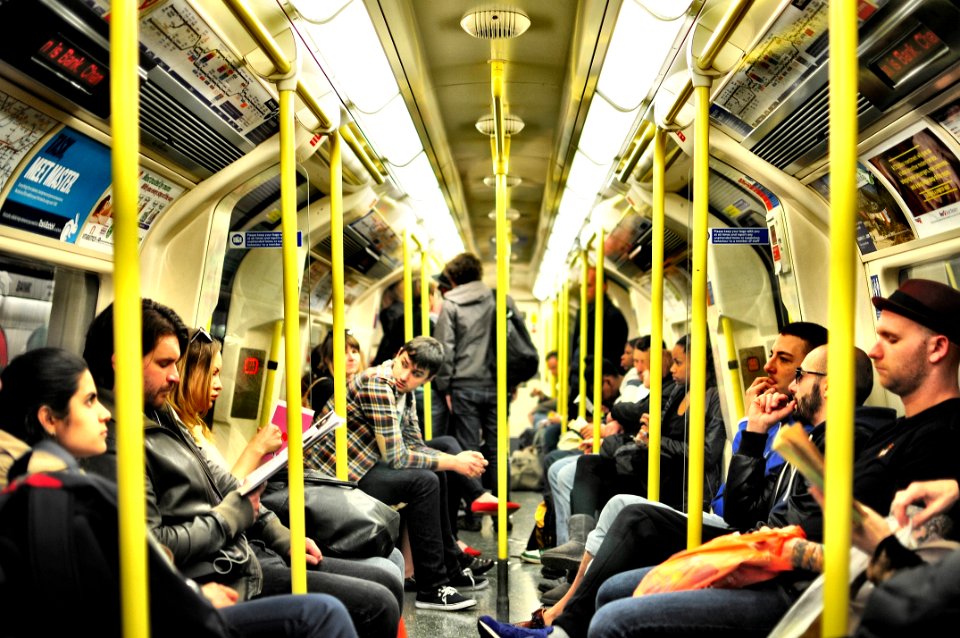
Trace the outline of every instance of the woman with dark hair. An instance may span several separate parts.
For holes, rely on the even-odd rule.
[[[322,344],[314,348],[311,352],[311,374],[305,377],[306,385],[302,384],[305,403],[319,414],[327,402],[334,393],[334,357],[333,334],[332,329],[327,335]],[[345,361],[346,381],[348,385],[355,375],[365,368],[360,343],[348,329],[345,335]]]
[[[99,401],[96,386],[84,360],[66,350],[40,347],[15,358],[0,376],[0,410],[4,417],[0,428],[34,448],[17,460],[10,469],[10,479],[37,473],[80,473],[77,460],[103,454],[106,450],[107,423],[112,415]],[[204,628],[226,636],[335,636],[339,638],[355,638],[356,634],[346,610],[340,602],[328,595],[280,596],[237,604],[237,592],[217,583],[208,583],[202,587],[167,573],[168,560],[151,544],[151,582],[179,585],[177,594],[200,612],[192,611],[189,618],[207,617]],[[100,635],[112,635],[111,627],[119,628],[119,595],[109,595],[119,591],[119,574],[104,570],[91,569],[80,575],[105,602],[94,615],[65,613],[73,629],[96,629]],[[45,578],[56,578],[51,574],[38,573],[28,582],[19,582],[16,601],[28,601],[34,598],[28,590],[32,586],[37,588],[36,599],[47,600]],[[42,634],[59,622],[57,618],[43,619],[42,613],[28,613],[30,608],[17,606],[30,630]],[[170,635],[171,622],[156,611],[157,600],[172,595],[166,591],[154,591],[153,635]],[[119,549],[105,545],[108,533],[71,536],[73,540],[95,538],[102,545],[85,559],[88,566],[99,555],[116,556]],[[105,499],[104,506],[115,502],[115,485],[101,477],[92,475],[86,479],[113,498]],[[184,583],[209,601],[203,602],[185,589]],[[49,583],[49,591],[57,591],[64,583]],[[76,517],[59,522],[65,527],[76,523]],[[187,630],[186,620],[172,622]],[[94,526],[102,522],[88,519],[85,524]],[[116,526],[114,512],[109,524]],[[218,626],[217,613],[225,624]]]

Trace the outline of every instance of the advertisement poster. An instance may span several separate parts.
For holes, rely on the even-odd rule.
[[[321,261],[311,260],[309,267],[305,270],[302,284],[300,290],[300,309],[306,312],[323,313],[327,308],[332,297],[332,273],[330,267]]]
[[[352,228],[372,243],[375,250],[381,254],[393,254],[401,250],[401,241],[397,234],[392,230],[375,210],[371,210],[364,216],[350,224]]]
[[[158,215],[168,208],[171,203],[183,193],[184,189],[145,169],[141,169],[139,173],[138,204],[138,237],[141,242]],[[113,248],[112,188],[108,188],[97,201],[90,213],[86,218],[81,232],[77,237],[75,243],[79,246],[103,252],[111,252]]]
[[[74,242],[87,215],[102,197],[111,182],[111,165],[109,148],[77,132],[65,128],[51,138],[31,160],[17,178],[0,211],[0,223],[49,237],[57,238],[70,243]]]
[[[955,102],[943,108],[939,111],[933,114],[932,117],[935,121],[945,128],[956,141],[960,144],[960,102]]]
[[[912,217],[919,237],[926,237],[960,227],[960,162],[957,158],[930,129],[924,127],[869,160],[874,169],[885,178],[897,192],[906,205]]]
[[[911,241],[916,237],[900,207],[884,185],[862,164],[858,162],[857,171],[858,198],[857,225],[857,243],[862,256],[881,249]],[[810,184],[826,200],[830,202],[829,173]]]

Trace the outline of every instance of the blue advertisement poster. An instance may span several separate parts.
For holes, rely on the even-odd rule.
[[[30,161],[17,178],[0,211],[0,223],[71,243],[75,241],[89,213],[110,185],[111,179],[110,148],[66,127],[56,134]]]

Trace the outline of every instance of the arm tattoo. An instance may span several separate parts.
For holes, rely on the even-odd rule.
[[[795,544],[792,551],[791,561],[795,568],[800,569],[817,572],[821,572],[823,568],[823,545],[805,540],[798,540]]]

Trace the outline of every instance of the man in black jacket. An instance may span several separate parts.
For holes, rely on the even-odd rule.
[[[238,490],[239,482],[227,471],[206,463],[201,453],[166,402],[180,380],[175,364],[188,344],[189,330],[174,310],[146,298],[142,302],[143,391],[143,419],[134,426],[144,428],[146,470],[147,522],[154,536],[171,551],[177,569],[198,582],[218,582],[239,590],[244,598],[290,593],[291,581],[289,561],[290,532],[273,513],[259,505],[260,489],[243,496]],[[353,562],[322,557],[315,543],[307,537],[307,591],[331,594],[346,605],[359,635],[373,637],[396,634],[403,591],[398,582],[393,592],[389,575]],[[95,318],[88,331],[83,355],[97,384],[101,402],[113,412],[113,390],[114,384],[113,305]],[[108,453],[85,461],[86,470],[116,480],[116,421],[108,422]],[[264,548],[250,546],[246,537],[262,540]]]

